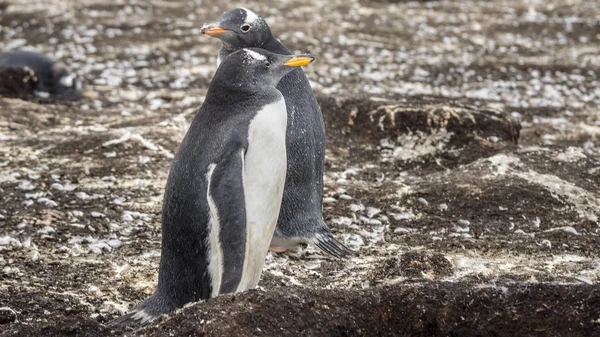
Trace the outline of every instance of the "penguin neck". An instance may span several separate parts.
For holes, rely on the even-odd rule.
[[[228,99],[232,100],[236,98],[245,99],[249,97],[261,97],[269,101],[276,101],[282,97],[281,92],[274,87],[269,85],[259,85],[250,81],[245,81],[241,82],[233,81],[230,78],[225,80],[214,79],[209,88],[206,99],[208,100],[212,97],[218,100],[222,99],[222,93],[227,92]]]

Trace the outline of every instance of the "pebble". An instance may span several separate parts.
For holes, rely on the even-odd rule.
[[[81,211],[75,210],[71,212],[73,216],[77,217],[81,217],[85,214]]]
[[[102,154],[107,158],[113,158],[117,156],[117,153],[113,151],[111,152],[106,152]]]
[[[145,164],[149,162],[150,162],[150,157],[146,156],[142,156],[140,155],[138,159],[138,163],[141,164]]]
[[[78,192],[76,193],[75,194],[76,198],[83,200],[85,200],[89,198],[89,195],[87,193],[83,192]]]
[[[31,184],[31,182],[27,180],[23,180],[25,181],[20,182],[17,187],[19,189],[27,191],[35,189],[35,186]]]
[[[52,189],[61,191],[64,190],[64,186],[62,184],[58,183],[54,183],[52,184],[51,184],[50,188]]]
[[[456,233],[468,233],[470,231],[470,227],[468,226],[463,227],[459,226],[455,226],[450,230]]]
[[[50,199],[46,198],[40,198],[36,200],[38,201],[37,202],[47,207],[54,208],[52,207],[57,207],[57,203],[54,201]]]
[[[564,228],[563,227],[563,231],[569,234],[576,235],[582,235],[576,231],[577,230],[572,227],[568,226]]]
[[[363,246],[365,243],[363,238],[362,237],[362,236],[355,234],[349,234],[346,239],[346,243],[347,245],[356,246]]]
[[[460,219],[457,221],[458,225],[464,226],[468,226],[470,225],[470,221],[462,219]]]
[[[540,246],[547,249],[550,249],[552,245],[550,240],[545,239],[541,241]]]
[[[346,194],[343,194],[339,196],[339,199],[344,200],[350,200],[354,199],[350,196]]]
[[[363,205],[353,204],[352,204],[348,206],[352,212],[359,212],[364,210],[364,206]]]
[[[336,203],[338,201],[335,198],[331,197],[327,197],[323,199],[323,203],[328,204]]]
[[[381,213],[381,209],[376,208],[372,207],[367,207],[367,215],[370,219],[371,218],[380,213]]]
[[[102,218],[106,217],[106,215],[100,212],[95,211],[91,211],[93,212],[90,212],[90,215],[95,218]]]
[[[398,227],[394,229],[394,233],[401,234],[407,234],[412,232],[414,230],[402,227]]]
[[[394,214],[392,215],[395,220],[409,220],[415,217],[415,215],[411,213],[405,212],[407,213]]]
[[[121,215],[121,220],[127,222],[132,222],[134,219],[131,213],[126,211]]]
[[[424,205],[428,205],[429,204],[427,200],[421,197],[417,199],[418,202]]]
[[[440,211],[444,211],[448,210],[448,205],[444,203],[443,203],[438,206],[438,207]]]
[[[120,240],[116,239],[112,239],[107,242],[107,244],[111,247],[117,249],[123,245],[123,242]]]
[[[0,237],[0,246],[7,245],[8,245],[12,243],[20,244],[20,241],[16,239],[9,236],[4,236]]]
[[[17,313],[12,309],[8,307],[1,307],[0,310],[0,325],[16,322],[17,318]]]
[[[37,233],[42,234],[47,234],[55,232],[55,230],[54,228],[49,226],[46,226],[41,229],[37,231]]]

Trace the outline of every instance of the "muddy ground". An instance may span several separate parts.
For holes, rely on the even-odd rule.
[[[199,303],[141,329],[115,330],[114,335],[427,336],[600,336],[600,57],[600,3],[592,1],[299,1],[243,3],[265,17],[278,37],[292,50],[316,54],[317,61],[305,69],[322,106],[328,134],[324,214],[336,237],[361,253],[347,260],[330,259],[309,246],[284,255],[269,254],[259,289]],[[160,216],[163,188],[172,156],[203,98],[215,68],[218,42],[198,34],[202,23],[216,20],[225,9],[242,4],[195,1],[50,1],[9,1],[0,6],[0,50],[32,48],[62,60],[78,73],[99,98],[73,103],[32,95],[30,79],[12,91],[18,72],[0,78],[0,266],[0,336],[103,336],[110,333],[101,324],[120,315],[154,290],[160,251]]]

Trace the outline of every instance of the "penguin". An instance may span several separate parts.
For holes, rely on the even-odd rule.
[[[11,51],[0,54],[0,68],[28,68],[32,70],[37,78],[37,82],[35,90],[36,95],[43,97],[54,95],[64,99],[73,101],[82,99],[84,97],[95,98],[94,94],[90,92],[82,92],[81,82],[78,81],[75,74],[71,73],[63,63],[58,63],[43,55],[35,52],[18,50],[16,51]]]
[[[296,69],[284,77],[277,86],[285,98],[288,115],[288,123],[286,143],[288,160],[287,174],[280,214],[270,250],[275,252],[282,253],[303,243],[312,243],[326,253],[335,257],[341,258],[355,253],[336,239],[324,222],[322,212],[323,190],[323,174],[325,154],[325,128],[321,111],[309,82],[302,69]],[[256,47],[280,54],[290,55],[291,53],[284,45],[275,38],[265,20],[254,12],[245,8],[236,8],[225,12],[216,23],[206,24],[201,28],[201,33],[219,39],[222,43],[218,56],[218,63],[222,62],[227,56],[241,48]]]
[[[226,293],[240,292],[257,287],[276,224],[282,198],[287,166],[286,145],[287,111],[283,95],[275,88],[280,79],[295,68],[311,63],[315,58],[310,55],[282,55],[252,48],[235,51],[219,66],[210,85],[204,102],[191,124],[174,158],[167,181],[162,210],[162,248],[157,289],[153,294],[127,314],[108,323],[109,326],[148,322],[158,315],[169,313],[187,303],[210,298]]]

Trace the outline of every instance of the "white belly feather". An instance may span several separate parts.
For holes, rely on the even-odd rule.
[[[246,257],[241,281],[236,290],[240,291],[255,288],[259,281],[267,252],[273,235],[279,214],[285,181],[287,164],[285,140],[286,134],[287,116],[284,98],[266,106],[258,112],[249,125],[248,148],[244,160],[244,171],[243,180],[247,222]]]

